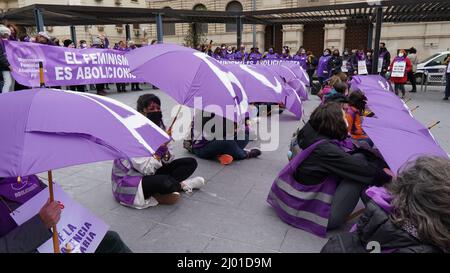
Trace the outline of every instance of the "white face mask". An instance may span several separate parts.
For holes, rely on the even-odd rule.
[[[403,53],[399,53],[398,55],[399,57],[403,57],[405,55]]]

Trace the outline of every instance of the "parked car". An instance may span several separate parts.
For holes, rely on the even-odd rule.
[[[445,82],[445,77],[444,77],[447,66],[444,62],[446,61],[448,55],[450,55],[450,51],[444,51],[432,55],[417,65],[417,70],[415,74],[415,77],[417,84],[421,84],[423,79],[425,80],[424,84],[427,79],[426,75],[428,74],[432,80],[428,83],[441,83]],[[423,77],[424,73],[426,76]]]

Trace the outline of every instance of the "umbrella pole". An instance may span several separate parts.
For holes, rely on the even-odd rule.
[[[413,112],[419,108],[419,106],[417,106],[411,110],[409,111]]]
[[[52,237],[53,241],[54,253],[60,253],[60,248],[57,230],[56,226],[55,224],[52,228],[53,232],[53,236]],[[49,171],[48,172],[49,191],[50,195],[50,202],[53,202],[54,200],[53,183],[52,172],[51,170]]]
[[[39,71],[40,83],[40,87],[45,87],[44,76],[43,62],[39,62]]]
[[[427,128],[430,130],[431,129],[440,123],[440,121],[438,121],[436,122]]]
[[[171,134],[172,128],[177,119],[180,112],[182,108],[182,107],[181,103],[178,109],[177,113],[172,122],[168,130],[168,133],[169,131],[171,136]]]

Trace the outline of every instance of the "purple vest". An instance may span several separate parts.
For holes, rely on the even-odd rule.
[[[295,55],[292,59],[300,62],[300,66],[305,70],[307,69],[307,57],[309,57],[305,54],[301,54],[299,55]]]
[[[3,179],[0,183],[0,195],[3,200],[0,203],[0,237],[4,236],[17,227],[17,225],[10,215],[11,211],[23,204],[33,197],[46,187],[40,182],[38,177],[34,175],[23,177],[21,183],[17,182],[17,178],[7,178]],[[15,207],[7,207],[12,203]],[[8,205],[8,206],[3,202],[4,200]]]
[[[267,201],[275,210],[277,214],[282,220],[295,227],[312,233],[321,237],[326,237],[328,221],[331,209],[331,205],[337,185],[337,178],[330,176],[326,178],[323,182],[317,185],[305,185],[301,184],[294,179],[293,174],[298,166],[309,156],[318,145],[325,140],[320,140],[310,146],[294,157],[280,173],[272,185]]]
[[[128,167],[124,165],[120,159],[116,159],[113,164],[112,175],[112,187],[113,195],[118,202],[126,204],[132,206],[134,203],[135,197],[138,191],[138,188],[142,178],[142,175],[129,175],[129,173],[132,169],[131,162],[129,162],[130,166]]]
[[[324,71],[328,70],[327,69],[328,62],[331,57],[330,55],[328,56],[322,56],[320,57],[318,66],[317,71],[317,76],[320,77],[327,76],[328,74],[329,73],[325,74]]]
[[[257,62],[258,61],[261,59],[261,54],[259,53],[250,53],[248,59],[251,61]]]
[[[279,54],[275,53],[270,54],[272,53],[267,53],[265,57],[265,59],[270,59],[270,60],[274,59],[278,59],[278,55]]]

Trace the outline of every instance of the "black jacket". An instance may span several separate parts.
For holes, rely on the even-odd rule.
[[[9,68],[10,65],[7,59],[5,50],[4,45],[2,40],[0,40],[0,71],[7,71],[11,70]]]
[[[333,55],[329,60],[327,64],[327,68],[331,75],[339,73],[342,71],[342,66],[343,62],[342,61],[342,57]]]
[[[334,175],[341,179],[347,179],[362,183],[369,185],[373,184],[380,185],[389,181],[391,177],[385,174],[383,170],[385,163],[366,150],[361,149],[357,149],[350,154],[345,152],[327,137],[319,134],[315,131],[308,122],[299,132],[297,138],[300,148],[303,150],[319,140],[324,139],[325,141],[317,146],[315,150],[297,168],[294,174],[294,178],[300,183],[307,185],[312,185],[321,183],[324,179],[330,175]]]
[[[352,253],[371,252],[371,248],[366,246],[371,243],[379,244],[381,252],[385,251],[400,253],[439,253],[441,250],[433,246],[423,243],[419,240],[394,224],[389,218],[388,214],[375,203],[371,199],[366,205],[366,210],[357,223],[357,230],[353,233],[343,233],[332,237],[322,249],[321,253]]]

